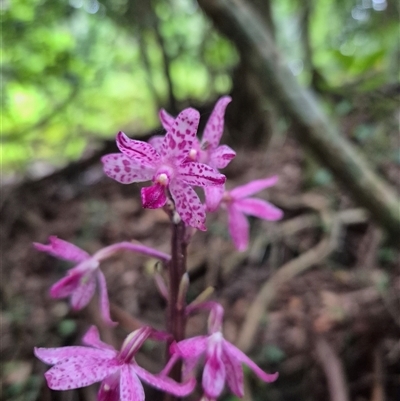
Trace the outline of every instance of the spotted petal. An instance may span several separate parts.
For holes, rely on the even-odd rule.
[[[266,373],[261,369],[245,354],[236,347],[225,340],[223,340],[223,347],[225,352],[230,354],[231,358],[237,359],[239,361],[247,365],[259,378],[265,382],[269,383],[275,381],[278,377],[278,373],[270,374]]]
[[[107,352],[103,352],[103,350],[79,346],[65,346],[67,347],[51,348],[47,348],[35,347],[34,352],[35,356],[43,362],[47,364],[54,365],[62,362],[74,355],[83,355],[89,358],[107,358],[109,354]]]
[[[240,398],[244,397],[244,385],[243,370],[240,361],[235,358],[228,352],[222,351],[222,360],[225,366],[226,372],[226,379],[227,383],[233,394],[234,394]]]
[[[112,346],[108,344],[103,342],[100,338],[99,332],[96,326],[91,326],[82,339],[82,342],[86,345],[103,350],[110,351],[114,355],[116,355],[116,352]]]
[[[154,184],[153,186],[147,187],[141,189],[141,194],[142,204],[144,208],[154,209],[159,208],[164,206],[167,200],[165,193],[165,187],[159,184]]]
[[[216,104],[207,123],[203,134],[202,143],[208,143],[212,148],[216,148],[218,145],[222,136],[224,127],[224,118],[225,110],[227,106],[231,101],[231,97],[225,96],[220,98]]]
[[[172,180],[169,189],[174,200],[176,209],[181,218],[186,224],[203,231],[206,231],[205,223],[206,215],[204,206],[195,192],[192,187],[183,182],[179,182],[178,180]]]
[[[228,146],[226,145],[221,145],[213,151],[212,152],[210,156],[209,165],[217,169],[220,169],[225,168],[236,155],[236,152]]]
[[[164,135],[155,135],[149,139],[148,142],[151,145],[155,148],[157,152],[161,154],[163,141],[164,141]]]
[[[120,401],[120,373],[118,370],[111,375],[106,377],[101,383],[98,393],[98,401]]]
[[[196,382],[195,379],[191,379],[188,381],[183,383],[179,383],[167,377],[154,375],[142,368],[136,364],[132,363],[130,366],[131,370],[135,372],[142,380],[154,387],[163,391],[165,391],[179,397],[182,397],[187,395],[193,391]]]
[[[122,367],[121,371],[120,382],[120,401],[145,401],[145,396],[143,387],[132,365],[127,364]]]
[[[210,211],[215,211],[218,207],[222,199],[225,190],[225,186],[223,185],[220,185],[216,186],[208,186],[204,188],[206,201],[207,210]]]
[[[249,224],[244,214],[233,205],[228,205],[228,221],[229,231],[235,246],[239,251],[243,251],[247,248],[249,240]]]
[[[112,327],[117,325],[117,323],[113,321],[112,320],[110,316],[110,309],[106,280],[103,273],[99,268],[97,271],[97,279],[99,286],[99,294],[100,310],[101,316],[103,320],[108,326]]]
[[[164,129],[168,131],[174,123],[175,120],[173,116],[172,116],[164,109],[160,109],[159,113],[159,117],[162,125]]]
[[[121,152],[129,158],[133,160],[136,164],[144,167],[145,168],[154,168],[160,160],[160,155],[153,146],[145,142],[131,139],[124,134],[122,131],[117,134],[116,142],[118,147]]]
[[[213,398],[217,398],[221,394],[225,384],[226,374],[226,370],[223,362],[221,358],[221,348],[222,344],[218,341],[219,342],[209,344],[208,353],[202,379],[202,385],[205,392],[209,397]]]
[[[93,271],[89,271],[80,278],[79,283],[74,291],[72,292],[70,301],[71,303],[71,307],[75,310],[80,310],[88,304],[92,298],[94,294],[96,286],[96,282],[95,275]]]
[[[122,154],[118,153],[119,154],[109,154],[102,157],[101,160],[103,164],[103,168],[106,175],[115,180],[123,184],[128,184],[134,182],[141,182],[151,180],[153,173],[153,169],[144,167],[135,160],[133,160]]]
[[[180,355],[183,359],[190,358],[196,358],[206,351],[208,336],[198,336],[187,339],[183,340],[177,343],[173,343],[170,348],[171,353]]]
[[[235,207],[242,212],[248,215],[254,216],[265,220],[269,220],[273,221],[281,219],[283,216],[283,211],[270,203],[260,199],[252,198],[245,199],[240,199],[235,201]]]
[[[109,359],[109,357],[95,357],[83,350],[79,355],[72,355],[63,361],[55,365],[55,366],[45,373],[45,377],[50,388],[54,390],[66,390],[84,387],[100,381],[111,374],[120,369],[120,363],[115,359]],[[92,349],[91,352],[96,350]]]
[[[183,161],[188,155],[192,147],[192,143],[197,131],[199,120],[199,112],[191,107],[182,111],[177,117],[171,127],[168,131],[164,139],[162,151],[162,156],[166,157],[170,160]]]
[[[66,277],[64,277],[53,285],[50,290],[50,297],[57,299],[64,298],[70,296],[76,289],[79,285],[81,279],[85,272],[78,272],[74,269],[71,269]]]
[[[33,244],[37,250],[51,254],[53,256],[70,261],[81,262],[91,257],[88,253],[74,245],[66,241],[59,239],[55,236],[49,236],[49,244],[47,245],[36,243]]]
[[[252,195],[259,192],[264,189],[272,186],[276,184],[278,180],[278,176],[273,176],[265,179],[255,180],[250,182],[242,186],[237,187],[230,191],[231,196],[236,199],[241,199]]]
[[[201,163],[193,162],[184,162],[179,168],[179,175],[182,180],[186,183],[190,185],[200,186],[202,187],[212,185],[222,185],[225,183],[226,177],[216,171],[211,167]]]

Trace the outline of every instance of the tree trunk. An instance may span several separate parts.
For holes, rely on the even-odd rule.
[[[265,95],[278,104],[281,109],[291,118],[297,128],[296,132],[298,140],[312,151],[322,164],[329,168],[341,184],[353,197],[360,204],[368,209],[374,219],[380,224],[392,235],[394,240],[398,240],[400,233],[400,201],[391,188],[370,168],[365,160],[357,153],[355,149],[338,131],[334,124],[326,118],[313,95],[302,88],[286,65],[274,43],[269,31],[253,9],[244,0],[198,0],[199,5],[214,22],[217,28],[235,43],[241,53],[246,54],[246,62],[257,77]]]

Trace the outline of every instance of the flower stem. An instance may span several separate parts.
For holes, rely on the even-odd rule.
[[[167,331],[172,334],[174,341],[178,342],[184,339],[185,333],[185,326],[186,322],[185,309],[186,305],[182,299],[182,294],[179,293],[181,280],[186,272],[186,259],[187,243],[185,237],[185,225],[184,221],[174,222],[172,218],[172,224],[171,259],[168,272],[169,276],[169,296],[167,314]],[[178,382],[181,382],[181,376],[182,364],[180,362],[175,364],[170,373],[171,378]],[[165,394],[165,401],[174,401],[179,398],[170,394]],[[167,358],[169,354],[167,350]]]

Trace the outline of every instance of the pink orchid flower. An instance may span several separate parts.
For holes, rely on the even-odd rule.
[[[131,333],[125,340],[119,352],[109,345],[101,341],[96,327],[92,326],[83,338],[83,343],[89,346],[72,346],[57,348],[35,348],[34,353],[41,361],[54,366],[44,374],[49,388],[56,390],[66,390],[84,387],[102,381],[98,394],[98,401],[144,401],[145,397],[144,390],[139,378],[155,388],[165,391],[179,397],[183,397],[191,392],[196,384],[194,379],[181,384],[167,377],[152,374],[139,366],[134,359],[135,355],[144,342],[152,336],[153,330],[149,327],[143,327]]]
[[[196,138],[194,140],[188,156],[190,160],[206,164],[217,170],[220,169],[225,168],[235,156],[236,152],[226,145],[219,145],[223,132],[224,126],[224,119],[225,109],[232,99],[228,96],[224,96],[218,100],[208,120],[204,130],[201,142]],[[168,131],[175,121],[176,120],[163,109],[160,109],[159,116],[163,127]],[[154,147],[158,147],[160,143],[160,136],[155,136],[149,140],[156,145]]]
[[[225,168],[236,155],[235,151],[226,145],[219,145],[223,133],[224,125],[224,116],[226,108],[232,99],[228,96],[224,96],[218,100],[208,120],[204,130],[201,142],[196,138],[194,140],[188,156],[189,160],[200,162],[208,165],[217,171],[220,169]],[[223,190],[223,186],[206,186],[204,189],[206,198],[210,204]],[[159,115],[163,127],[167,130],[171,127],[174,122],[174,118],[161,108]],[[155,136],[148,141],[158,148],[161,142],[161,136]],[[214,205],[215,209],[218,205]]]
[[[130,139],[121,131],[117,136],[117,145],[123,154],[113,154],[107,155],[102,158],[105,173],[110,177],[124,184],[152,180],[154,185],[141,189],[142,203],[145,208],[158,208],[164,206],[167,200],[165,189],[168,188],[174,200],[176,209],[183,221],[187,224],[201,230],[205,230],[205,209],[192,186],[198,186],[203,187],[223,184],[226,178],[209,166],[199,162],[188,161],[188,155],[194,141],[199,121],[199,114],[196,110],[189,108],[182,111],[168,129],[165,136],[157,149],[149,143]]]
[[[278,177],[274,176],[269,178],[251,181],[247,184],[235,188],[229,191],[214,192],[212,198],[209,196],[206,200],[207,208],[210,212],[216,209],[215,205],[220,205],[226,209],[228,213],[228,225],[229,231],[235,246],[239,251],[243,251],[247,249],[249,241],[249,224],[246,215],[257,217],[264,220],[275,221],[283,218],[283,211],[270,203],[261,199],[253,198],[249,198],[249,196],[276,184]]]
[[[223,390],[226,382],[232,393],[239,397],[243,397],[244,393],[244,381],[243,376],[242,363],[246,364],[262,381],[269,383],[274,381],[278,378],[278,373],[268,374],[262,370],[246,355],[231,343],[224,339],[221,329],[222,327],[223,309],[221,305],[213,302],[207,302],[202,305],[200,304],[191,310],[211,308],[209,323],[209,335],[190,338],[171,345],[170,350],[172,356],[169,365],[178,357],[184,358],[185,364],[185,377],[192,373],[197,363],[203,354],[205,354],[205,364],[202,379],[202,386],[205,393],[206,399],[213,400],[219,397]]]
[[[48,245],[38,243],[34,243],[34,246],[37,250],[48,253],[58,258],[78,263],[76,266],[68,271],[66,276],[57,282],[51,287],[50,294],[52,298],[65,298],[69,297],[71,306],[75,310],[80,310],[86,306],[90,301],[94,294],[97,282],[99,286],[100,298],[100,307],[101,315],[105,323],[111,326],[117,324],[111,320],[109,312],[109,301],[108,297],[105,277],[99,267],[101,261],[111,256],[116,252],[124,249],[140,253],[166,261],[170,259],[169,255],[139,244],[135,244],[127,242],[122,242],[103,248],[91,256],[85,251],[70,243],[57,238],[56,236],[50,236]]]

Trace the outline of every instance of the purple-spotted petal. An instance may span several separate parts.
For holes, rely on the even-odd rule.
[[[182,368],[182,380],[187,380],[194,376],[194,372],[199,361],[199,357],[189,357],[184,360]]]
[[[103,164],[103,169],[106,175],[115,180],[123,184],[129,184],[133,182],[141,182],[151,180],[154,170],[145,166],[145,168],[137,162],[133,160],[122,154],[109,154],[102,157],[101,160]]]
[[[70,300],[71,306],[74,310],[80,310],[85,307],[89,303],[93,296],[95,291],[96,285],[96,281],[94,272],[90,271],[83,275],[80,280],[75,290],[72,292]]]
[[[278,377],[278,373],[270,374],[266,373],[260,368],[245,354],[236,347],[225,340],[223,340],[223,348],[226,353],[230,354],[231,358],[237,359],[239,361],[247,365],[259,378],[265,382],[269,383],[275,381]]]
[[[191,149],[190,150],[187,159],[184,161],[193,162],[198,162],[207,164],[208,159],[208,157],[207,152],[202,151],[201,149],[201,145],[197,137],[196,136],[193,140]],[[203,161],[201,160],[203,156],[207,159],[207,160]]]
[[[66,390],[84,387],[100,381],[120,369],[120,363],[115,359],[111,359],[100,357],[95,357],[82,354],[69,356],[66,360],[55,365],[55,366],[45,373],[45,377],[50,388],[54,390]],[[93,349],[91,349],[94,351],[102,351]]]
[[[163,143],[162,156],[166,157],[171,160],[183,161],[188,155],[192,147],[192,143],[197,131],[199,120],[199,111],[189,108],[184,110],[178,115],[170,129],[168,130]]]
[[[91,326],[82,339],[82,342],[86,345],[88,345],[102,350],[111,351],[115,356],[116,352],[115,349],[110,345],[108,344],[103,342],[100,338],[99,332],[96,326]]]
[[[208,338],[207,336],[199,336],[193,337],[185,340],[179,341],[181,342],[171,344],[170,353],[177,354],[183,358],[197,358],[206,351]]]
[[[273,176],[265,179],[255,180],[250,182],[242,186],[237,187],[230,191],[230,195],[235,199],[239,199],[247,197],[259,192],[264,189],[272,186],[276,184],[278,180],[278,176]]]
[[[267,220],[275,221],[281,219],[283,216],[283,211],[270,203],[260,199],[252,198],[245,199],[241,199],[234,201],[236,208],[242,212],[248,215],[254,216],[262,219]]]
[[[224,127],[224,118],[225,110],[227,106],[231,101],[231,97],[225,96],[218,100],[205,127],[202,139],[203,143],[207,142],[212,148],[216,148],[218,145],[222,136]]]
[[[193,162],[186,162],[179,166],[179,177],[186,183],[190,185],[200,186],[203,187],[213,185],[222,185],[226,182],[226,177],[216,171],[211,167],[201,163]]]
[[[160,160],[160,155],[153,146],[143,141],[133,140],[126,136],[122,131],[117,134],[116,142],[119,149],[122,153],[135,162],[135,164],[142,166],[145,168],[154,168]]]
[[[163,376],[154,375],[142,368],[136,364],[132,363],[130,366],[133,371],[144,381],[153,387],[180,397],[185,396],[192,392],[194,388],[196,383],[195,379],[191,379],[188,381],[183,383],[179,383],[167,377]]]
[[[159,113],[159,117],[162,125],[164,129],[168,131],[171,127],[173,124],[175,120],[173,116],[172,116],[164,109],[160,109]]]
[[[225,384],[226,374],[226,370],[221,358],[222,345],[219,341],[214,343],[210,343],[207,355],[205,367],[203,372],[202,383],[203,388],[205,392],[209,397],[216,398],[221,394]]]
[[[144,208],[154,209],[159,208],[164,206],[167,200],[165,193],[165,187],[159,184],[154,184],[153,186],[147,187],[141,189],[141,196],[142,204]]]
[[[145,396],[143,387],[132,365],[126,364],[121,368],[120,379],[120,401],[145,401]]]
[[[53,256],[70,261],[81,262],[91,257],[87,252],[86,252],[78,247],[66,241],[59,239],[55,236],[50,236],[48,245],[37,243],[32,243],[37,250],[51,254]]]
[[[79,346],[65,346],[67,347],[51,348],[34,348],[34,352],[35,356],[43,362],[47,364],[54,365],[60,363],[73,356],[79,355],[84,357],[91,358],[96,358],[105,359],[109,358],[109,351],[104,352],[104,350]]]
[[[249,224],[244,214],[233,205],[228,205],[228,225],[230,234],[232,238],[234,244],[237,250],[242,251],[246,250],[249,240]]]
[[[53,285],[50,290],[50,297],[57,299],[64,298],[70,296],[76,289],[79,285],[81,279],[84,274],[83,272],[71,271],[76,269],[71,269],[66,277],[64,277]]]
[[[98,394],[98,401],[120,401],[120,372],[118,371],[111,375],[106,377],[101,383]]]
[[[159,154],[161,154],[163,141],[164,141],[164,136],[162,135],[155,135],[148,140],[148,143],[154,147]]]
[[[99,286],[99,292],[100,310],[101,316],[103,320],[108,326],[112,327],[117,325],[119,323],[112,321],[112,320],[110,316],[110,308],[107,288],[106,281],[104,275],[100,269],[98,269],[97,274],[97,278]]]
[[[220,185],[222,186],[208,186],[204,188],[207,210],[210,211],[215,211],[218,207],[222,199],[225,189],[225,185]]]
[[[209,163],[209,165],[215,168],[220,169],[225,168],[236,155],[236,152],[226,145],[223,145],[218,147],[218,148],[211,152]]]
[[[172,196],[174,200],[176,209],[182,220],[188,225],[203,231],[206,231],[205,223],[206,215],[205,208],[193,188],[186,184],[177,180],[172,180],[169,187]]]
[[[240,361],[232,357],[232,355],[228,352],[222,351],[222,360],[225,366],[226,372],[226,379],[227,383],[233,394],[234,394],[240,398],[244,397],[244,385],[243,370]]]

